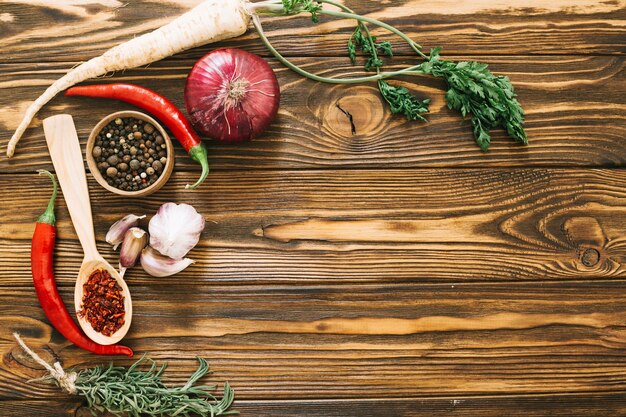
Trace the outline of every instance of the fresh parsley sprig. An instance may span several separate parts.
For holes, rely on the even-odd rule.
[[[420,66],[423,72],[446,80],[449,88],[445,96],[449,108],[459,111],[463,117],[471,116],[475,139],[483,151],[488,150],[490,143],[490,130],[501,125],[513,139],[524,144],[529,143],[524,128],[524,111],[516,98],[516,94],[508,76],[496,76],[489,71],[487,64],[475,62],[454,62],[440,59],[440,48],[436,48],[431,51],[429,60]]]
[[[444,79],[449,86],[445,96],[449,108],[460,112],[462,116],[471,118],[475,140],[483,151],[487,151],[491,142],[491,129],[502,126],[512,138],[520,143],[527,144],[528,140],[524,127],[524,112],[518,100],[513,86],[508,77],[495,75],[489,71],[487,64],[475,62],[457,62],[441,59],[440,48],[434,48],[428,56],[422,51],[421,46],[395,27],[369,17],[358,15],[344,5],[333,0],[266,0],[252,4],[253,17],[254,24],[263,42],[278,60],[291,69],[304,76],[313,80],[333,84],[352,84],[376,81],[381,94],[394,114],[402,114],[410,120],[426,120],[423,115],[427,113],[430,100],[416,98],[406,87],[390,85],[386,80],[400,75],[425,74]],[[367,71],[376,71],[375,75],[351,78],[329,78],[310,73],[281,55],[273,46],[263,31],[258,15],[290,15],[308,12],[314,22],[318,22],[320,15],[352,19],[356,21],[357,25],[347,42],[348,55],[352,63],[356,63],[359,50],[366,58],[363,68]],[[425,61],[397,71],[382,71],[384,63],[380,56],[393,56],[392,44],[387,41],[380,42],[370,32],[366,24],[378,26],[398,36],[409,45],[414,52]],[[336,7],[341,11],[324,9],[324,5]]]

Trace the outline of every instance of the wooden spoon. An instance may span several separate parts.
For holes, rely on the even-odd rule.
[[[77,313],[81,309],[83,293],[83,285],[95,270],[102,269],[107,270],[120,286],[124,295],[125,319],[125,324],[111,336],[106,336],[94,330],[89,322],[77,315],[79,323],[86,335],[95,342],[105,345],[113,344],[119,341],[125,336],[129,329],[132,317],[132,305],[130,293],[126,283],[119,274],[98,252],[95,240],[88,188],[82,154],[76,130],[71,115],[62,114],[47,118],[43,122],[44,132],[52,160],[72,221],[85,255],[79,273],[75,288],[75,295],[74,300]]]

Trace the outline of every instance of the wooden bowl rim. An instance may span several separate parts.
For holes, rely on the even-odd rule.
[[[130,197],[138,197],[150,195],[162,188],[169,179],[173,171],[175,160],[172,141],[167,133],[158,121],[146,113],[132,110],[125,110],[112,113],[100,120],[92,130],[87,141],[86,150],[86,159],[89,170],[98,183],[107,190],[119,195]],[[126,118],[132,117],[146,121],[153,125],[163,137],[165,141],[168,161],[164,170],[161,175],[154,184],[142,190],[134,191],[125,191],[109,185],[100,172],[94,159],[92,153],[96,138],[99,132],[111,121],[117,118]]]

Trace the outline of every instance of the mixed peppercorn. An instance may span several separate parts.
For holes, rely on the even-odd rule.
[[[92,273],[87,281],[83,286],[83,293],[81,309],[78,313],[79,316],[89,322],[94,330],[106,336],[111,336],[124,325],[124,317],[125,313],[124,302],[124,298],[121,288],[115,279],[111,276],[109,272],[103,269],[98,269]]]
[[[166,140],[153,125],[140,119],[134,118],[117,118],[104,127],[97,137],[92,151],[92,155],[100,172],[108,184],[121,190],[130,192],[145,189],[154,183],[159,178],[168,162]]]

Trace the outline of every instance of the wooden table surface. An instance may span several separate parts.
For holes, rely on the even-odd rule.
[[[345,0],[352,8],[400,27],[427,48],[442,44],[447,58],[485,60],[495,72],[509,75],[527,112],[528,147],[517,145],[498,130],[486,155],[474,143],[468,125],[445,107],[442,82],[425,77],[401,80],[418,94],[433,97],[428,125],[392,116],[373,86],[333,87],[304,80],[271,59],[254,32],[219,46],[236,46],[266,56],[276,72],[283,92],[278,119],[261,139],[234,147],[208,143],[213,172],[200,191],[186,192],[182,186],[200,174],[179,146],[175,174],[163,190],[139,201],[109,195],[88,175],[99,250],[114,263],[117,256],[103,240],[109,225],[126,213],[151,214],[166,201],[192,203],[208,220],[200,245],[189,255],[198,262],[174,278],[149,278],[138,267],[126,275],[134,299],[134,320],[126,341],[136,352],[170,364],[167,381],[180,384],[194,370],[196,354],[208,358],[214,371],[208,381],[229,381],[236,390],[236,408],[245,416],[523,416],[626,415],[626,4],[625,0],[405,0],[401,1]],[[74,115],[83,145],[94,123],[109,113],[132,107],[117,102],[58,97],[43,110],[11,160],[0,157],[0,416],[89,416],[81,401],[44,384],[26,382],[44,372],[22,354],[10,334],[17,329],[45,357],[59,359],[65,367],[84,367],[109,362],[72,346],[51,327],[38,304],[30,277],[29,249],[34,223],[50,198],[49,182],[33,173],[37,169],[52,169],[41,127],[42,118],[65,111]],[[200,0],[99,0],[0,0],[0,132],[2,151],[26,104],[70,67],[140,33],[159,27]],[[314,72],[336,77],[359,71],[348,61],[343,46],[353,23],[326,19],[315,27],[305,19],[275,19],[267,22],[268,33],[279,49]],[[215,46],[206,46],[102,80],[136,83],[159,91],[183,108],[183,86],[192,63]],[[56,271],[61,294],[69,306],[82,253],[63,200],[59,199]],[[406,48],[397,46],[396,65],[416,61]],[[337,105],[353,115],[357,135],[351,135],[349,122]],[[130,359],[113,358],[117,364],[130,364]]]

